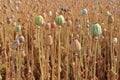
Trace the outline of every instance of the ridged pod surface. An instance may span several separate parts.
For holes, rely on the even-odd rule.
[[[44,22],[44,20],[42,16],[40,15],[39,15],[35,17],[35,24],[39,26],[41,26]]]
[[[101,34],[102,32],[101,26],[97,23],[96,23],[92,25],[91,32],[92,36],[97,36]]]
[[[63,16],[61,15],[57,16],[56,15],[55,21],[57,25],[63,25],[65,22],[65,20]]]

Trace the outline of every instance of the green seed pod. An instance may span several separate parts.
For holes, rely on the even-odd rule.
[[[56,24],[59,25],[63,25],[65,22],[65,20],[63,16],[61,15],[60,15],[56,17],[55,20]]]
[[[81,12],[82,15],[87,14],[87,12],[88,12],[86,8],[84,9],[82,9]]]
[[[16,32],[20,32],[21,31],[21,27],[22,26],[18,25],[16,27]]]
[[[102,32],[101,26],[97,23],[93,24],[91,29],[91,33],[93,36],[97,36],[101,34]]]
[[[36,25],[41,26],[44,22],[44,20],[42,16],[40,15],[39,15],[35,17],[35,21]]]

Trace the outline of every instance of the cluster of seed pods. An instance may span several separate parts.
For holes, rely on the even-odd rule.
[[[119,32],[120,34],[119,27],[119,19],[117,19],[120,12],[117,4],[117,0],[104,1],[92,0],[91,1],[67,0],[65,2],[58,0],[52,1],[54,0],[32,0],[28,1],[20,0],[0,0],[0,10],[0,14],[6,17],[0,17],[0,51],[0,55],[7,57],[3,61],[8,67],[6,70],[6,75],[3,74],[4,72],[1,73],[1,65],[0,68],[0,79],[5,80],[9,80],[7,79],[14,80],[100,80],[119,80],[118,76],[119,76],[120,72],[119,63],[120,63],[119,47]],[[109,5],[106,7],[105,3]],[[9,70],[12,68],[13,72]],[[23,54],[25,55],[23,58]],[[1,59],[0,57],[0,61],[2,61]],[[14,79],[10,77],[16,78]]]

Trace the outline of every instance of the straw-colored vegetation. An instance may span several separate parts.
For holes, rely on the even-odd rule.
[[[0,80],[120,80],[120,23],[120,0],[0,0]]]

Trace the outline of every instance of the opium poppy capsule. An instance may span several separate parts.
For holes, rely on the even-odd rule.
[[[115,38],[117,37],[113,38],[113,44],[117,44],[117,38]]]
[[[8,24],[12,23],[12,19],[11,18],[7,18],[7,22]]]
[[[52,11],[49,11],[48,14],[50,16],[52,16]]]
[[[57,25],[55,24],[57,23],[53,22],[51,24],[51,28],[54,29],[55,29]]]
[[[61,15],[57,16],[56,15],[55,21],[57,25],[63,25],[65,22],[65,20],[63,16]]]
[[[76,29],[78,29],[82,26],[80,24],[76,24]]]
[[[109,16],[108,17],[108,24],[112,24],[114,21],[114,19],[112,15],[111,15]]]
[[[46,23],[45,25],[45,29],[48,30],[52,29],[51,28],[51,23]]]
[[[96,23],[92,25],[91,29],[91,33],[93,36],[97,36],[101,34],[102,32],[101,26],[97,23]]]
[[[43,18],[46,18],[47,17],[46,13],[43,13]]]
[[[72,22],[73,21],[69,20],[68,19],[67,24],[68,27],[72,26]]]
[[[52,45],[53,43],[53,39],[51,35],[49,33],[46,37],[46,44],[48,45]]]
[[[35,17],[35,21],[36,25],[41,26],[44,22],[44,20],[42,16],[40,15],[39,15]]]
[[[81,10],[81,14],[84,15],[88,13],[87,9],[85,8]]]
[[[21,27],[22,26],[18,25],[16,27],[16,32],[20,32],[21,31]]]
[[[20,44],[19,40],[17,38],[12,44],[12,49],[15,50],[17,49]]]
[[[13,26],[16,26],[16,22],[13,22]]]
[[[106,13],[107,16],[110,16],[111,14],[108,10]]]
[[[23,43],[24,41],[24,35],[23,37],[22,35],[18,38],[20,43]]]
[[[72,52],[77,52],[81,50],[81,44],[77,39],[74,39],[71,41],[70,48]]]

